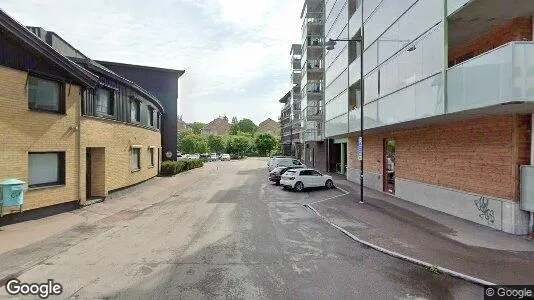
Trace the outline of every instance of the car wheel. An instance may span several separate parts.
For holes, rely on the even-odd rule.
[[[333,181],[329,179],[328,179],[325,184],[325,187],[328,189],[332,189],[334,186]]]
[[[277,186],[281,185],[280,184],[280,181],[276,181],[275,184]]]
[[[295,185],[295,189],[297,192],[301,192],[304,188],[304,186],[302,182],[297,182]]]

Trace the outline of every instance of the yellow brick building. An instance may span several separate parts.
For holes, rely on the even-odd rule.
[[[28,183],[21,212],[64,204],[83,205],[91,198],[105,198],[110,191],[130,186],[157,176],[161,163],[161,121],[164,111],[158,100],[139,86],[85,58],[77,62],[60,54],[35,35],[0,10],[0,112],[0,180],[15,178]],[[3,215],[21,211],[18,207],[3,207]]]

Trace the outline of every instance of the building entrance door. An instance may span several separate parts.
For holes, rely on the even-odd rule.
[[[391,194],[395,194],[395,151],[396,145],[395,140],[391,139],[385,139],[383,145],[383,163],[384,161],[383,170],[383,191]]]

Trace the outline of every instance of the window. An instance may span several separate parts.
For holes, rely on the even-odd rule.
[[[61,83],[56,81],[48,80],[32,76],[28,76],[28,90],[29,108],[35,110],[39,110],[56,112],[61,113],[63,112],[63,101]]]
[[[65,152],[57,152],[35,153],[30,152],[28,155],[28,161],[29,187],[38,187],[45,186],[64,185],[65,183]]]
[[[97,114],[101,114],[113,116],[115,111],[115,106],[114,91],[108,89],[102,88],[98,88],[95,93],[96,94],[95,101],[96,105],[95,109]]]
[[[300,175],[303,176],[310,176],[314,175],[313,170],[304,170],[300,172]]]
[[[160,130],[161,122],[160,124],[161,120],[161,116],[158,112],[157,114],[156,126],[158,130],[159,128]]]
[[[148,109],[148,122],[149,126],[154,126],[154,110],[153,108],[149,106]]]
[[[141,148],[137,147],[132,147],[131,150],[131,171],[139,171],[141,168],[140,164]]]
[[[140,103],[139,101],[134,99],[134,100],[131,101],[131,105],[130,112],[131,112],[130,119],[131,122],[140,122]]]
[[[148,166],[151,167],[155,166],[154,165],[154,149],[156,148],[151,147],[147,150],[149,150],[148,162]]]
[[[301,165],[300,161],[296,160],[293,160],[293,164],[296,165]]]

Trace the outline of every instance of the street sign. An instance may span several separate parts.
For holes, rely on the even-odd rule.
[[[361,161],[363,157],[363,138],[361,137],[359,137],[358,140],[357,150],[358,160]]]

